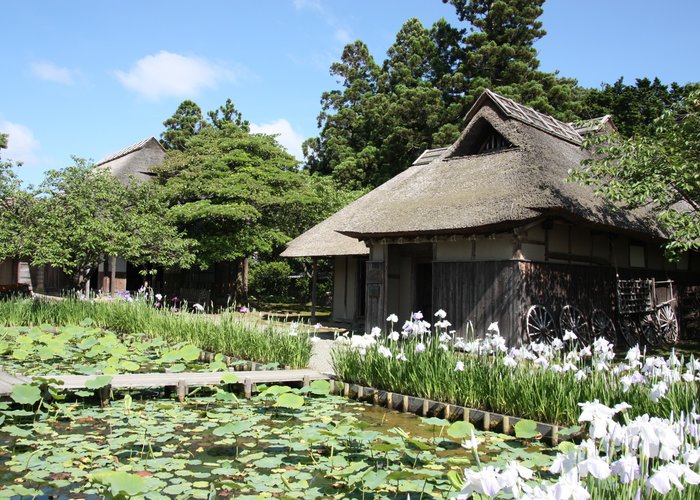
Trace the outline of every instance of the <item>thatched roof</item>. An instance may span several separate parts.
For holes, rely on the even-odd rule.
[[[336,241],[331,232],[337,231],[349,237],[363,240],[387,237],[488,233],[513,228],[544,217],[560,217],[613,232],[624,232],[639,236],[661,236],[659,230],[640,213],[612,209],[588,187],[566,182],[569,169],[578,167],[589,154],[580,148],[582,137],[572,124],[564,123],[486,90],[467,115],[467,126],[458,140],[427,163],[417,163],[346,207],[330,218],[290,243],[287,251],[300,255],[295,245],[302,240],[305,248],[311,250],[315,242]],[[480,148],[485,139],[496,135],[508,147],[485,153]]]
[[[96,166],[109,169],[112,175],[124,183],[128,182],[129,178],[133,178],[139,181],[144,181],[152,178],[152,168],[156,165],[160,164],[165,158],[166,154],[164,148],[154,136],[134,144],[108,156],[99,161]]]
[[[346,236],[338,232],[343,226],[347,211],[355,204],[351,203],[332,216],[313,227],[287,244],[287,248],[281,253],[281,257],[320,257],[350,255],[367,255],[370,251],[365,244],[357,239]]]

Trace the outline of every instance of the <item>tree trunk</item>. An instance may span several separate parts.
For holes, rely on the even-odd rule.
[[[114,295],[115,291],[116,271],[116,264],[117,256],[110,256],[109,261],[110,274],[110,278],[109,291],[110,295]]]
[[[311,315],[310,322],[314,325],[316,322],[316,317],[317,295],[317,286],[318,264],[318,258],[313,256],[312,263],[312,279],[311,302]]]
[[[249,262],[248,257],[244,257],[242,261],[241,278],[241,301],[243,305],[248,305],[248,280]]]

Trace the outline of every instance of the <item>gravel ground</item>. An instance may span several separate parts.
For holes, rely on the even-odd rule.
[[[323,373],[334,373],[331,364],[331,352],[334,341],[332,337],[328,338],[319,334],[318,339],[313,345],[312,353],[309,365],[310,368]]]

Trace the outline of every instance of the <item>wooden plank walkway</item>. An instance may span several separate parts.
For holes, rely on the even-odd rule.
[[[223,374],[232,373],[237,376],[239,380],[238,384],[243,384],[248,397],[254,384],[270,384],[296,382],[307,384],[314,380],[329,379],[329,376],[313,370],[305,369],[288,370],[231,371],[209,372],[149,373],[118,374],[112,375],[110,386],[114,388],[131,388],[176,387],[179,395],[185,396],[189,387],[220,385]],[[63,382],[62,388],[70,390],[84,389],[86,381],[95,379],[98,375],[57,375],[45,377]],[[14,377],[0,370],[0,395],[6,395],[10,393],[14,385],[31,382],[31,377]]]
[[[29,377],[19,376],[13,376],[5,372],[0,370],[0,395],[7,395],[11,393],[13,387],[16,385],[27,383],[32,381]]]

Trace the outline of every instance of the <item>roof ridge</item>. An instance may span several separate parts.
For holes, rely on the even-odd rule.
[[[148,143],[153,140],[164,150],[163,146],[160,143],[153,135],[149,137],[131,145],[107,156],[103,158],[98,162],[97,161],[96,166],[99,166],[114,160],[141,149]]]
[[[583,139],[576,129],[569,123],[562,122],[551,116],[519,103],[510,98],[501,95],[489,89],[485,89],[485,91],[472,108],[467,114],[468,117],[473,114],[473,110],[480,102],[484,96],[488,96],[507,116],[539,129],[550,134],[575,144],[580,144]]]

